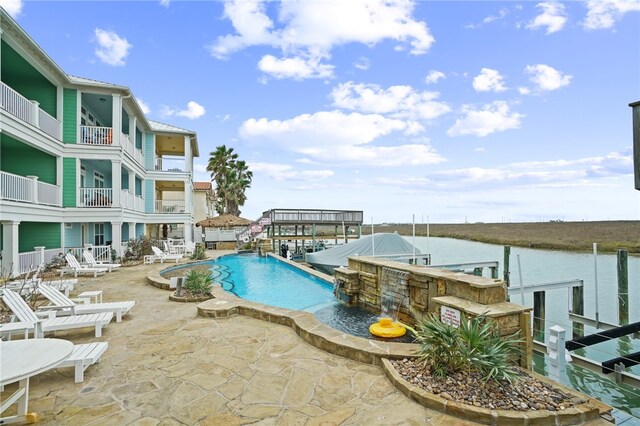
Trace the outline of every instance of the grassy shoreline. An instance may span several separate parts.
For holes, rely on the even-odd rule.
[[[640,254],[640,221],[597,221],[589,222],[578,222],[498,223],[448,224],[429,224],[430,236],[462,239],[501,245],[507,245],[531,248],[577,251],[591,251],[594,243],[598,243],[598,252],[614,252],[620,249],[625,249],[631,254]],[[412,224],[387,224],[375,226],[375,232],[397,232],[402,235],[412,235]],[[427,236],[427,224],[416,224],[416,236]],[[370,226],[363,226],[363,234],[371,234]]]

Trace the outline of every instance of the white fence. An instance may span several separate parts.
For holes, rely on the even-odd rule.
[[[40,109],[37,102],[32,102],[7,85],[0,82],[0,107],[20,119],[38,128],[49,135],[59,140],[61,139],[61,123],[56,119],[44,111]]]
[[[80,188],[80,206],[85,207],[111,207],[112,203],[112,188]]]
[[[174,213],[185,213],[185,200],[156,200],[155,203],[155,213],[165,213],[169,214]]]
[[[0,172],[0,199],[10,200],[38,204],[43,204],[57,206],[61,206],[61,202],[62,194],[61,187],[38,181],[34,179],[5,172]]]
[[[102,145],[110,145],[113,143],[112,138],[112,128],[110,127],[84,126],[80,126],[80,137],[79,144]]]

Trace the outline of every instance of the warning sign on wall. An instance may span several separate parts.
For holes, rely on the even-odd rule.
[[[460,326],[460,322],[461,318],[460,311],[446,306],[441,306],[441,321],[446,324],[451,325],[457,328]]]

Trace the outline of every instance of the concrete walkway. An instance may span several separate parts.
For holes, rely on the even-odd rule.
[[[303,342],[290,328],[241,316],[217,320],[197,316],[196,305],[168,301],[169,292],[145,284],[145,277],[151,269],[163,269],[172,264],[131,266],[98,278],[82,278],[75,292],[102,289],[105,301],[136,300],[137,305],[121,324],[113,322],[106,328],[102,339],[110,343],[101,363],[87,369],[84,383],[74,384],[72,368],[53,370],[31,379],[29,410],[39,413],[41,425],[233,425],[237,424],[292,425],[379,425],[433,424],[438,425],[468,425],[473,424],[422,407],[396,390],[377,367],[360,363],[327,353]],[[70,332],[59,332],[52,336],[82,343],[94,341],[92,329]],[[5,392],[13,391],[12,385]]]

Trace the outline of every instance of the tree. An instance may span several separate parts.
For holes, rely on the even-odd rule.
[[[249,169],[245,161],[238,160],[238,154],[234,153],[234,149],[223,145],[217,147],[216,150],[211,152],[207,168],[210,173],[216,188],[215,198],[215,208],[217,213],[221,215],[226,213],[238,216],[240,215],[239,207],[243,206],[246,200],[245,192],[251,185],[253,174]]]

